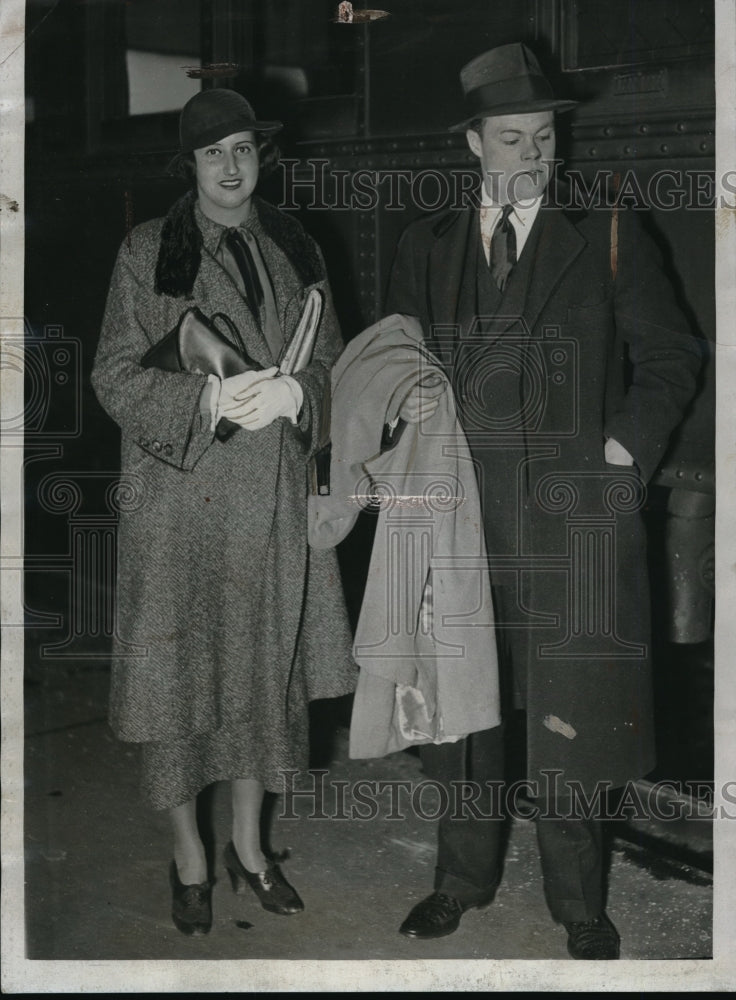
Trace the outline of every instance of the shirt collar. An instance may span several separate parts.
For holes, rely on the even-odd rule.
[[[514,223],[519,223],[526,230],[530,228],[538,212],[542,200],[541,196],[536,199],[514,204],[511,216]],[[503,206],[493,202],[486,189],[485,184],[481,184],[481,210],[485,210],[484,215],[489,216],[494,220],[496,214],[500,214]]]
[[[196,222],[202,234],[204,249],[213,256],[217,254],[224,234],[229,228],[209,218],[202,210],[197,199],[194,205],[194,213]],[[262,231],[257,205],[257,200],[253,199],[248,220],[237,228],[246,229],[258,236]]]

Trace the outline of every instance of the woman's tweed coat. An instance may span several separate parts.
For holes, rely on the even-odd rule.
[[[305,767],[307,761],[288,757],[291,744],[304,751],[305,699],[338,696],[353,690],[357,672],[350,658],[351,641],[335,554],[307,549],[307,467],[317,436],[329,371],[342,346],[321,254],[298,222],[257,198],[247,224],[257,237],[271,278],[285,339],[293,335],[308,289],[322,289],[325,306],[312,361],[297,377],[305,397],[298,427],[282,417],[259,431],[238,430],[225,444],[216,439],[199,404],[207,376],[142,368],[138,362],[148,348],[172,330],[185,308],[196,304],[208,317],[221,310],[237,324],[250,356],[266,366],[272,364],[267,344],[237,287],[215,257],[224,228],[205,217],[189,194],[167,216],[138,226],[122,244],[113,275],[92,380],[100,402],[122,429],[122,497],[129,509],[120,517],[116,639],[113,652],[110,719],[116,735],[127,742],[170,741],[219,730],[240,731],[252,745],[273,744],[277,766]],[[300,719],[290,719],[290,705],[301,705]],[[181,295],[158,293],[162,286]]]

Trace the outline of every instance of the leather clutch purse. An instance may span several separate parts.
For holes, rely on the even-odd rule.
[[[155,367],[168,371],[178,372],[183,371],[217,375],[222,379],[251,370],[261,370],[262,366],[248,356],[238,330],[226,314],[217,312],[210,321],[197,307],[191,307],[184,312],[176,326],[160,341],[149,349],[140,360],[143,368]],[[224,417],[217,423],[216,434],[219,440],[226,441],[240,426]],[[215,319],[224,320],[237,346],[238,350],[215,326]]]

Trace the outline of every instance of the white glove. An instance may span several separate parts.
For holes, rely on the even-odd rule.
[[[276,375],[278,368],[274,366],[266,369],[248,371],[223,379],[221,383],[220,406],[229,405],[235,400],[244,398],[252,386],[263,379],[270,379]]]
[[[274,366],[268,369],[247,371],[222,380],[220,390],[216,415],[216,422],[226,415],[236,423],[240,423],[236,415],[225,414],[225,409],[232,409],[235,414],[242,409],[244,400],[249,394],[254,385],[263,380],[273,378],[279,370]]]
[[[439,397],[446,391],[447,385],[446,381],[437,374],[430,374],[414,386],[404,400],[399,411],[399,417],[409,424],[418,423],[431,417],[435,412],[439,404]]]
[[[295,425],[303,400],[303,391],[298,382],[290,376],[282,375],[276,378],[277,368],[271,368],[257,373],[261,378],[252,381],[234,394],[221,394],[219,416],[224,416],[248,430],[259,430],[269,425],[280,416],[288,418]],[[223,382],[224,389],[229,379]]]
[[[634,466],[634,457],[619,442],[612,438],[608,438],[605,443],[604,450],[605,463],[622,466]]]

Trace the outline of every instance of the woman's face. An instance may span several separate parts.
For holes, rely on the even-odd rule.
[[[259,160],[255,135],[251,130],[232,134],[216,142],[194,150],[199,205],[206,216],[226,226],[238,225],[247,219],[250,209],[250,200],[257,183],[259,172]]]

